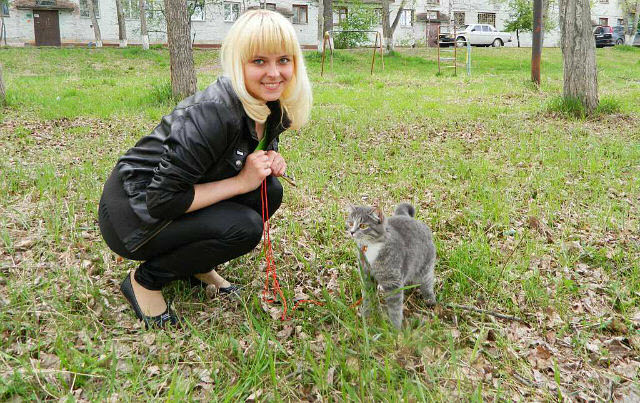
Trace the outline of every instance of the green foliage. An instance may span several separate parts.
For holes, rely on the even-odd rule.
[[[547,112],[568,118],[585,119],[587,116],[585,108],[581,101],[577,98],[565,98],[561,96],[557,96],[550,100],[547,105]],[[591,117],[601,117],[606,115],[616,114],[622,112],[622,105],[620,101],[612,97],[604,97],[599,100],[598,106]]]
[[[571,118],[584,119],[586,116],[586,110],[584,106],[581,101],[577,98],[566,98],[562,96],[558,96],[553,98],[548,102],[547,106],[547,110],[549,113],[559,115],[567,118]]]
[[[510,32],[514,31],[525,32],[531,32],[533,29],[533,0],[509,0],[508,5],[509,11],[510,9],[509,18],[505,23],[505,30]],[[544,5],[545,9],[543,13],[543,30],[547,32],[554,29],[556,26],[555,20],[548,18],[548,13],[550,6],[550,2],[545,2]]]
[[[508,4],[510,11],[509,18],[505,23],[505,30],[511,32],[511,31],[530,32],[533,28],[533,2],[530,0],[510,0]]]
[[[436,76],[435,49],[402,49],[385,58],[385,68],[370,73],[371,49],[341,50],[334,55],[334,65],[320,76],[321,59],[316,51],[304,53],[315,97],[310,123],[299,131],[282,133],[280,148],[299,187],[284,185],[285,201],[273,218],[274,251],[280,284],[289,302],[299,288],[325,306],[301,305],[286,322],[273,319],[260,303],[264,260],[258,249],[219,268],[220,273],[247,290],[242,300],[209,299],[205,292],[178,281],[162,291],[187,323],[182,329],[144,331],[138,327],[130,309],[118,290],[118,282],[138,263],[118,260],[101,239],[96,217],[102,187],[119,156],[153,128],[175,104],[169,97],[168,49],[133,54],[117,49],[47,49],[30,47],[3,49],[1,56],[13,99],[0,122],[0,317],[0,401],[84,400],[95,401],[246,401],[251,396],[257,401],[464,401],[557,400],[559,387],[564,397],[585,393],[598,397],[608,390],[611,367],[593,366],[593,377],[581,378],[570,365],[585,357],[584,343],[601,343],[612,316],[630,324],[640,302],[640,249],[631,230],[639,227],[637,211],[640,108],[637,85],[630,85],[640,74],[637,53],[598,48],[602,115],[583,120],[545,113],[544,102],[562,91],[562,51],[546,47],[542,86],[533,88],[529,82],[531,49],[474,49],[472,77]],[[389,327],[383,305],[365,320],[352,306],[362,294],[354,243],[344,232],[345,205],[377,202],[389,214],[400,199],[414,203],[418,218],[432,226],[437,247],[436,286],[439,302],[466,305],[545,322],[545,326],[527,326],[466,311],[425,307],[417,293],[406,293],[406,327],[398,333]],[[563,354],[554,354],[559,370],[542,370],[530,388],[520,379],[536,370],[532,340],[544,340]],[[193,52],[201,89],[218,76],[218,50],[197,50]],[[607,359],[606,352],[590,351],[587,360]],[[544,229],[530,223],[537,216]],[[596,311],[574,309],[588,304]],[[551,331],[559,337],[544,338]]]
[[[359,0],[349,3],[348,17],[339,24],[339,28],[343,31],[354,30],[370,30],[374,24],[375,20],[375,14],[372,8],[364,6],[361,0]],[[371,42],[370,34],[362,32],[339,32],[334,37],[334,45],[336,49],[343,49],[354,48],[365,44]]]

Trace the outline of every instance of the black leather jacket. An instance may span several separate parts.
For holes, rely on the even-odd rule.
[[[215,83],[180,102],[170,114],[163,117],[161,122],[151,133],[140,140],[119,159],[114,171],[118,176],[137,222],[114,226],[124,246],[133,253],[177,217],[185,213],[193,201],[195,184],[221,180],[237,175],[244,165],[246,158],[256,147],[258,143],[254,121],[247,115],[228,78],[220,77]],[[278,137],[291,123],[281,108],[279,101],[266,103],[271,111],[265,127],[269,140],[267,150],[277,150]],[[117,211],[109,211],[110,216],[118,215]]]

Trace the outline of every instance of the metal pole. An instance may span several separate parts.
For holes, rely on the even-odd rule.
[[[325,56],[326,46],[326,42],[330,33],[326,32],[325,33],[323,36],[323,44],[322,55],[322,59],[321,76],[323,76],[324,66]]]
[[[539,86],[541,82],[541,78],[540,74],[541,66],[542,40],[542,24],[543,0],[533,0],[533,35],[531,63],[531,78],[534,83]]]

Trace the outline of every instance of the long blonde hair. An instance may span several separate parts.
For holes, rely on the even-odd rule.
[[[311,86],[307,74],[304,60],[295,31],[291,23],[279,13],[268,10],[259,9],[245,12],[233,25],[227,35],[223,44],[221,54],[223,73],[230,78],[233,88],[240,99],[247,114],[254,120],[261,123],[265,122],[270,112],[264,101],[255,98],[246,90],[243,65],[258,53],[278,53],[283,52],[293,57],[294,69],[294,75],[282,94],[280,101],[290,120],[292,129],[297,129],[301,127],[308,121],[312,102]]]

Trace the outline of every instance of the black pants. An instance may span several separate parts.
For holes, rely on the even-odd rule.
[[[187,278],[194,274],[209,272],[217,265],[231,260],[247,253],[257,246],[262,236],[263,226],[261,211],[260,187],[253,191],[184,215],[173,221],[164,229],[134,253],[128,252],[116,234],[106,209],[101,205],[99,211],[99,223],[103,238],[107,244],[114,252],[127,259],[143,261],[134,274],[135,280],[144,287],[151,290],[159,290],[173,280]],[[276,178],[270,176],[267,180],[268,206],[270,216],[280,207],[283,194],[282,186]]]

